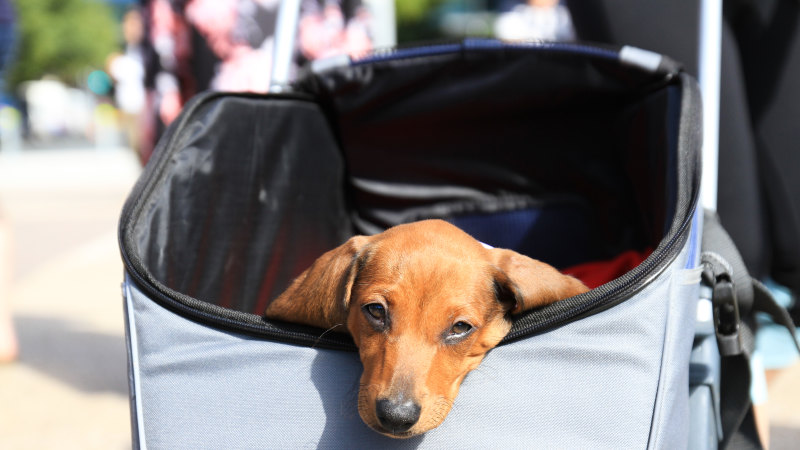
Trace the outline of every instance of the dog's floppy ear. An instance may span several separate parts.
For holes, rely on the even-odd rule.
[[[583,293],[589,290],[582,282],[575,278],[561,273],[552,266],[507,249],[489,249],[494,265],[501,271],[495,275],[495,282],[500,295],[506,297],[510,296],[514,299],[509,306],[509,311],[513,314],[549,304],[563,299]]]
[[[305,271],[293,281],[289,288],[269,304],[265,312],[268,318],[326,328],[345,323],[351,290],[358,268],[358,256],[371,238],[364,236],[354,236],[345,243],[321,256]]]

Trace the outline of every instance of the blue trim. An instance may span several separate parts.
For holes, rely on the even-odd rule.
[[[619,51],[579,44],[559,42],[507,42],[491,39],[481,39],[471,38],[460,43],[440,44],[379,51],[352,62],[353,66],[389,61],[422,57],[451,54],[467,50],[472,51],[521,50],[532,50],[548,52],[557,52],[588,56],[616,61],[620,60]]]
[[[379,51],[360,59],[352,61],[351,65],[355,66],[379,62],[396,60],[455,53],[462,50],[462,44],[441,44],[439,45],[423,46],[417,47]]]
[[[700,236],[700,231],[702,227],[702,208],[697,207],[695,210],[693,220],[692,218],[691,230],[688,243],[689,247],[689,252],[685,268],[688,269],[693,269],[699,267],[700,263],[699,258]]]
[[[480,39],[475,38],[465,40],[463,44],[464,48],[468,50],[498,50],[496,49],[538,50],[556,52],[570,53],[613,60],[620,60],[619,51],[604,48],[596,47],[580,44],[561,42],[523,41],[511,42],[507,42],[490,39]]]

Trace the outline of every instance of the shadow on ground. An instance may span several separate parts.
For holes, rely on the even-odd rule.
[[[105,393],[128,394],[127,377],[127,352],[124,336],[105,334],[83,329],[76,323],[57,319],[26,316],[16,316],[15,320],[20,346],[20,354],[19,363],[66,383],[81,391],[91,393]]]
[[[800,429],[777,426],[773,426],[770,430],[770,448],[774,450],[784,450],[797,449],[800,441]]]

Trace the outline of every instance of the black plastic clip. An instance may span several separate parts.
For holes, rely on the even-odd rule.
[[[739,307],[735,287],[728,273],[724,272],[715,275],[712,270],[707,270],[704,274],[704,279],[712,284],[712,300],[715,329],[719,349],[721,356],[732,356],[742,354],[743,346],[741,335],[741,325]]]

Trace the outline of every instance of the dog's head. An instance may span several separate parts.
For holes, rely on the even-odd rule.
[[[407,437],[423,433],[440,425],[449,412],[464,377],[479,364],[487,352],[498,344],[511,328],[511,314],[551,303],[589,290],[580,281],[562,274],[550,266],[509,250],[488,248],[448,222],[433,220],[397,226],[372,237],[357,236],[321,257],[267,308],[267,317],[328,328],[343,325],[358,347],[363,369],[357,406],[364,422],[377,431],[393,437]]]

